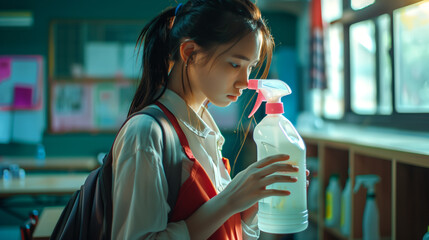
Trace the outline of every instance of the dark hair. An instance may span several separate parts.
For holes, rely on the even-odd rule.
[[[196,42],[210,58],[217,47],[224,44],[237,42],[249,33],[253,32],[260,31],[263,37],[261,55],[261,59],[257,67],[259,70],[265,65],[261,78],[265,78],[267,76],[271,60],[274,42],[257,6],[249,0],[190,0],[179,8],[175,16],[176,8],[169,8],[157,16],[144,27],[138,38],[137,43],[139,50],[143,42],[143,72],[140,83],[137,89],[129,110],[128,115],[138,111],[155,102],[165,91],[167,84],[171,61],[180,61],[179,49],[181,44],[184,39],[190,39]],[[156,96],[161,88],[163,93]],[[187,61],[192,61],[192,55]],[[182,81],[183,86],[186,84]]]

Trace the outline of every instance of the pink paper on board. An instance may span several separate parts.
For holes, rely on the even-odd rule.
[[[11,73],[11,58],[4,57],[0,57],[0,82],[10,77]]]
[[[17,108],[27,108],[32,107],[32,102],[33,88],[28,86],[15,86],[14,89],[14,101],[13,106]]]

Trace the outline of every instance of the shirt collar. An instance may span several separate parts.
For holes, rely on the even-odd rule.
[[[215,133],[220,134],[219,130],[211,116],[209,112],[202,106],[200,109],[198,114],[190,107],[186,103],[181,97],[172,90],[166,89],[165,93],[161,97],[158,101],[170,110],[177,119],[192,132],[201,137],[206,138],[211,132]],[[213,129],[199,116],[204,109],[206,115],[207,114],[210,125],[212,125]]]

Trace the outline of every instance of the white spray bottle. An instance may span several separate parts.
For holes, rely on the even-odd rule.
[[[267,186],[267,189],[276,189],[287,190],[292,193],[288,196],[279,197],[277,196],[265,198],[259,201],[258,221],[259,229],[265,232],[279,234],[293,233],[305,230],[308,226],[307,196],[306,187],[306,153],[306,147],[301,137],[291,123],[282,114],[285,112],[280,98],[291,93],[289,86],[281,80],[259,80],[253,79],[249,81],[248,88],[258,91],[258,96],[254,108],[249,116],[250,117],[255,113],[263,101],[267,101],[266,108],[266,117],[254,128],[254,137],[257,147],[257,157],[258,161],[270,156],[280,154],[286,154],[291,157],[287,162],[299,167],[299,172],[287,174],[297,178],[297,182],[291,183],[277,183]]]
[[[348,236],[350,235],[351,225],[351,195],[352,197],[351,181],[350,177],[349,177],[346,182],[345,188],[341,194],[341,214],[340,221],[341,231],[343,235]],[[350,170],[349,168],[348,175],[350,176]]]
[[[357,175],[356,178],[356,184],[354,189],[354,193],[358,191],[361,185],[363,185],[367,188],[367,192],[366,201],[363,218],[363,227],[362,225],[363,233],[363,240],[380,240],[379,221],[379,213],[375,198],[375,184],[380,181],[380,177],[376,175]]]

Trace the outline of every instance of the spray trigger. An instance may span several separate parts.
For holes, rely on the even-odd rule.
[[[248,118],[252,117],[259,108],[262,102],[267,100],[266,99],[260,91],[258,86],[259,84],[259,80],[257,79],[250,79],[249,78],[248,89],[255,90],[256,90],[257,96],[257,98],[254,106],[251,112],[248,117]]]
[[[284,113],[283,104],[281,101],[281,97],[285,96],[291,93],[291,90],[287,84],[280,80],[274,79],[258,80],[260,79],[250,79],[248,85],[248,89],[256,90],[258,96],[253,109],[248,117],[251,118],[258,109],[263,101],[267,101],[266,110],[266,114],[280,114]]]
[[[257,97],[254,107],[248,117],[249,118],[253,116],[254,114],[258,109],[263,101],[267,101],[266,100],[263,94],[258,90],[257,91],[257,95],[258,93]]]

